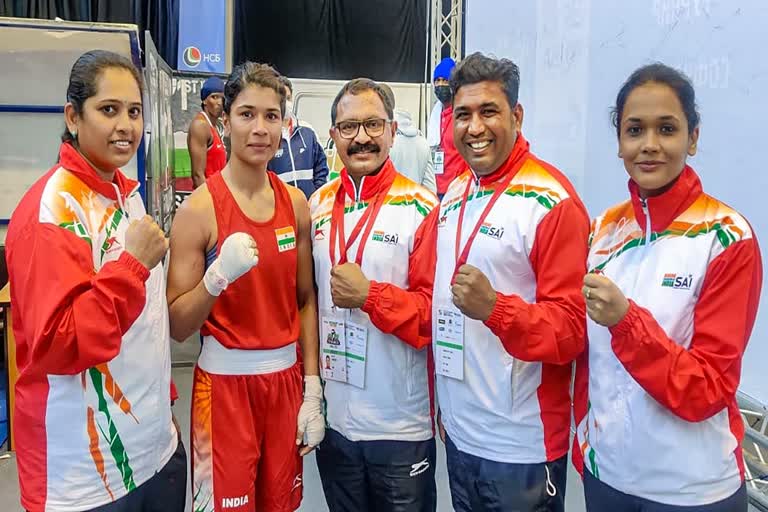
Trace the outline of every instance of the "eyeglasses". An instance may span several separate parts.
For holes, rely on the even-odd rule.
[[[363,126],[366,134],[372,138],[381,136],[384,133],[386,124],[391,123],[391,120],[377,118],[374,118],[363,121],[343,121],[336,124],[335,127],[343,139],[354,139],[358,134],[361,126]]]

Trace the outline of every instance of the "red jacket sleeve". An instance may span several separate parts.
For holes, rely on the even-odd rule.
[[[485,323],[500,340],[507,352],[514,357],[526,361],[539,361],[552,364],[563,364],[571,362],[584,349],[586,306],[581,292],[588,251],[589,219],[585,209],[579,202],[570,197],[556,205],[539,223],[530,256],[530,261],[536,277],[536,303],[529,304],[517,295],[507,295],[497,292],[497,302],[490,316]]]
[[[10,243],[7,249],[14,319],[20,344],[19,354],[24,360],[19,362],[33,372],[45,374],[76,374],[96,365],[110,361],[119,353],[122,337],[143,310],[145,303],[145,282],[150,272],[129,253],[123,252],[117,261],[106,263],[98,273],[94,272],[91,249],[88,243],[62,228],[51,224],[40,224],[31,227]]]
[[[431,343],[431,300],[435,273],[437,222],[439,208],[435,207],[422,222],[415,235],[414,246],[409,258],[408,281],[408,291],[391,284],[372,281],[367,299],[361,310],[368,314],[371,321],[382,332],[392,334],[417,349],[422,349]]]
[[[623,320],[611,328],[613,350],[625,368],[645,391],[657,401],[682,419],[693,422],[702,421],[721,411],[734,396],[739,385],[742,357],[752,330],[758,306],[762,281],[762,267],[759,249],[755,238],[736,242],[710,263],[694,313],[694,331],[688,350],[671,340],[649,311],[630,301],[630,307]]]

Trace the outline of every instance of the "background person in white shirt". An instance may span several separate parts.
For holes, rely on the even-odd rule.
[[[398,172],[433,192],[436,192],[435,176],[430,147],[426,139],[418,128],[413,123],[411,113],[407,111],[396,108],[395,97],[391,88],[385,83],[378,84],[384,89],[391,101],[394,109],[394,118],[397,123],[397,130],[390,154],[390,158]]]

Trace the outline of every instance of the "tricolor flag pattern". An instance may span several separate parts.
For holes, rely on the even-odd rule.
[[[276,238],[278,246],[278,251],[282,252],[296,248],[296,239],[294,230],[292,226],[286,226],[288,227],[280,228],[275,230]]]
[[[662,285],[662,287],[674,287],[675,279],[677,277],[676,274],[672,273],[666,273],[663,278]]]

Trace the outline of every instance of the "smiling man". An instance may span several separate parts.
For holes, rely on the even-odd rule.
[[[333,102],[331,135],[345,166],[339,178],[320,188],[310,199],[316,281],[320,316],[321,349],[328,430],[316,456],[326,499],[331,512],[353,512],[367,510],[410,512],[433,512],[435,508],[435,446],[428,364],[431,337],[430,306],[435,259],[434,226],[436,222],[436,197],[424,187],[397,173],[388,156],[396,131],[391,100],[379,84],[367,79],[354,79],[344,86]]]
[[[438,224],[437,265],[433,295],[434,352],[437,382],[453,504],[456,512],[501,510],[538,511],[563,511],[564,503],[567,453],[569,444],[571,363],[584,347],[585,303],[580,293],[585,264],[590,219],[570,183],[557,169],[533,156],[521,131],[524,107],[518,102],[519,70],[512,61],[492,59],[475,52],[458,65],[449,82],[453,93],[454,139],[457,149],[471,168],[452,181],[443,200]]]

